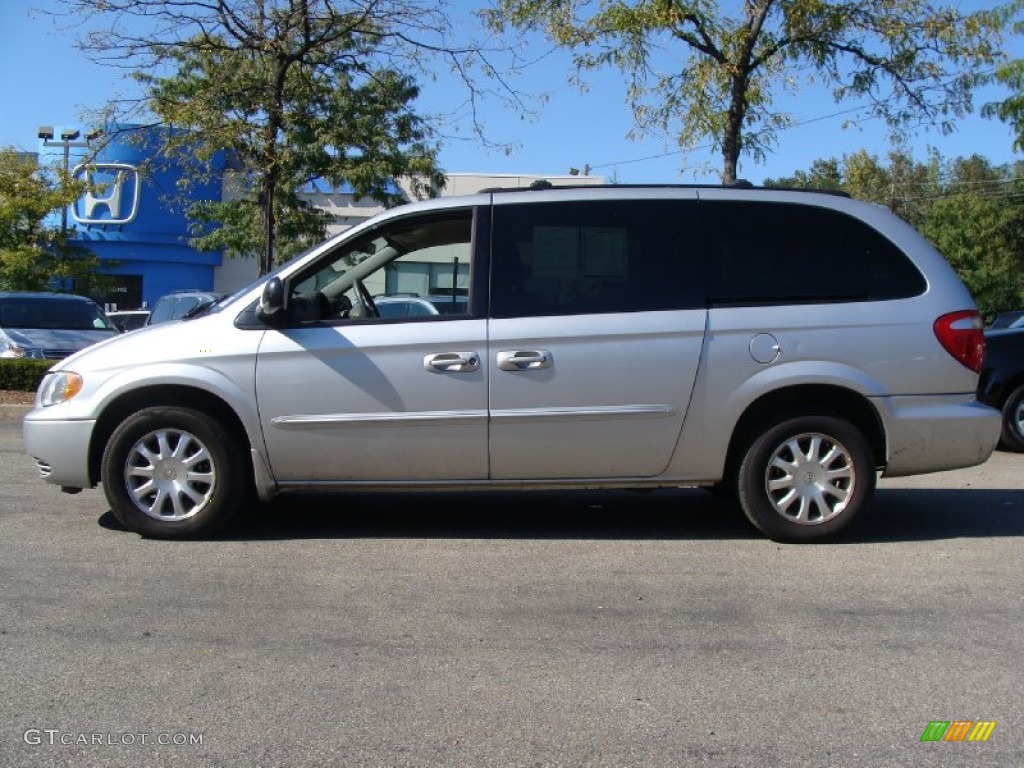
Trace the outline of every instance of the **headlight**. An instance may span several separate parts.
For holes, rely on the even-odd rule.
[[[38,393],[39,404],[44,407],[55,405],[69,400],[79,393],[83,385],[83,379],[79,374],[69,371],[57,371],[46,375],[43,380]]]

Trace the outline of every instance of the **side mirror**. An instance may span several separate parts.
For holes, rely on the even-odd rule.
[[[257,315],[260,320],[274,327],[284,325],[287,319],[287,314],[285,306],[285,294],[284,285],[279,277],[273,277],[265,284],[257,310]]]

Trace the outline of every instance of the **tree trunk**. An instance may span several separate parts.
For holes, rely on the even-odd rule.
[[[725,127],[722,144],[723,167],[721,180],[723,184],[732,184],[736,182],[737,176],[738,163],[742,147],[742,129],[747,107],[746,92],[748,85],[748,75],[735,74],[732,80],[730,106]]]
[[[260,262],[260,276],[264,275],[273,269],[274,265],[276,223],[275,216],[275,205],[276,189],[280,174],[278,146],[278,135],[283,123],[282,109],[285,80],[289,64],[285,58],[279,57],[275,63],[274,96],[272,105],[268,112],[267,124],[264,130],[266,170],[261,182],[260,201],[262,208],[261,217],[263,244],[263,251]]]
[[[737,179],[737,171],[739,151],[738,138],[731,134],[727,134],[724,139],[722,151],[723,161],[723,169],[721,175],[721,183],[727,185],[735,183]]]
[[[266,159],[265,172],[260,180],[259,196],[261,225],[262,247],[260,262],[260,277],[273,269],[276,224],[275,219],[275,196],[278,174],[277,134],[280,121],[279,115],[272,111],[268,117],[268,124],[264,132],[266,145],[264,149]]]
[[[264,187],[260,192],[259,197],[261,205],[261,231],[263,247],[260,259],[259,276],[263,276],[272,270],[274,265],[274,241],[275,225],[274,202],[274,180],[267,178],[264,182]]]

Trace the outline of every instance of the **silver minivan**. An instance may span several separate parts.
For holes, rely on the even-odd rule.
[[[857,518],[870,503],[877,475],[898,476],[976,465],[987,460],[999,437],[1000,415],[974,399],[983,348],[982,322],[970,296],[943,258],[911,228],[885,209],[832,194],[723,187],[618,187],[497,191],[412,204],[387,212],[343,233],[193,318],[128,334],[67,359],[48,374],[24,423],[25,444],[45,479],[71,491],[102,484],[113,511],[128,528],[151,537],[209,536],[245,508],[250,489],[266,501],[289,489],[364,490],[712,487],[737,498],[752,523],[776,541],[811,541],[833,537]],[[453,311],[417,316],[383,317],[379,296],[450,297]]]

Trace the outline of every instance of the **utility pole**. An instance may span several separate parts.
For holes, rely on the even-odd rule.
[[[43,147],[63,147],[63,157],[64,183],[66,183],[70,172],[70,148],[87,148],[102,134],[102,130],[96,130],[87,134],[84,141],[78,141],[81,135],[79,130],[65,130],[61,132],[59,141],[54,139],[55,134],[53,126],[40,126],[38,130],[38,138],[43,140]],[[67,234],[67,206],[62,207],[61,224],[62,245],[66,242]]]

